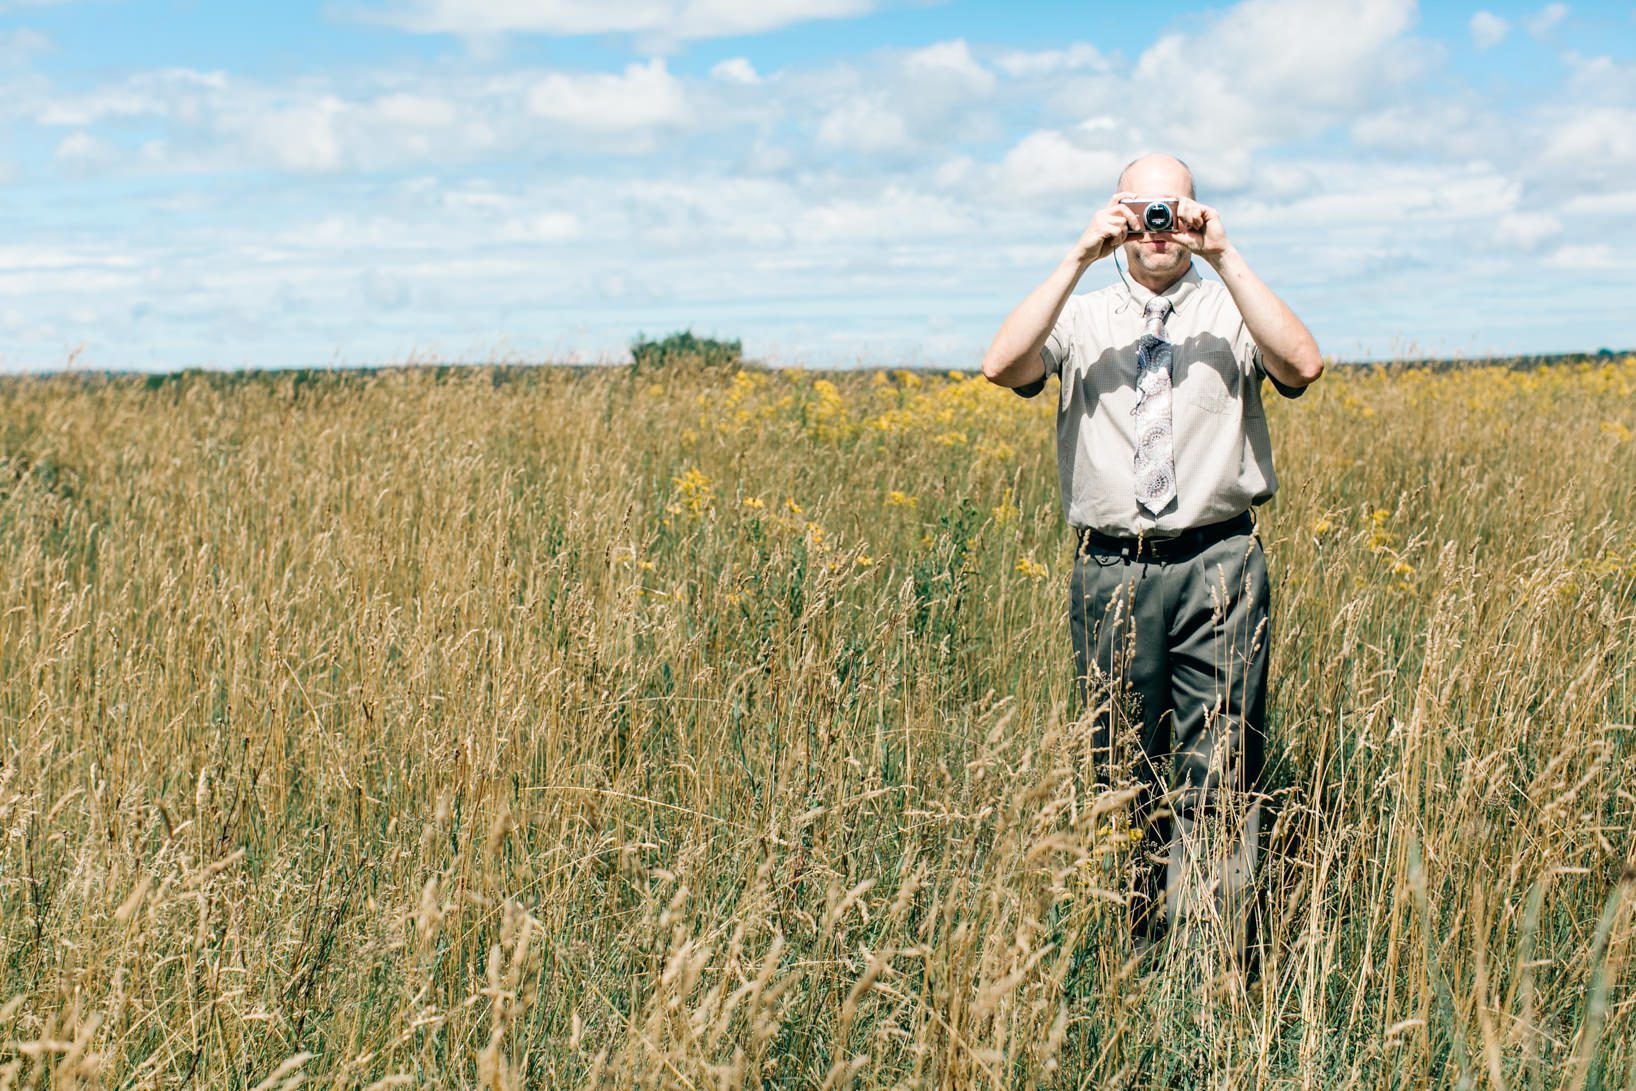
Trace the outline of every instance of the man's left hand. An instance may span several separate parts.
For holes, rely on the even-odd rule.
[[[1171,233],[1174,239],[1212,264],[1222,256],[1230,247],[1219,215],[1213,207],[1202,204],[1189,198],[1182,198],[1177,202],[1176,219],[1180,229]]]

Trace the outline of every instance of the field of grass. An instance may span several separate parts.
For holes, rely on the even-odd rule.
[[[1259,515],[1275,590],[1269,786],[1280,802],[1263,884],[1265,955],[1254,980],[1226,972],[1219,943],[1133,958],[1121,901],[1128,849],[1107,836],[1109,799],[1086,773],[1087,730],[1072,697],[1065,603],[1071,548],[1057,498],[1050,397],[1024,401],[966,376],[391,370],[369,375],[6,380],[0,399],[0,1087],[830,1088],[1636,1088],[1636,357],[1565,368],[1330,371],[1302,400],[1268,407],[1283,490]]]

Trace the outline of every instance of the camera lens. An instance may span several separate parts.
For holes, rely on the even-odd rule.
[[[1146,230],[1160,232],[1169,231],[1173,227],[1174,219],[1171,207],[1164,203],[1156,202],[1148,205],[1144,211],[1143,220]]]

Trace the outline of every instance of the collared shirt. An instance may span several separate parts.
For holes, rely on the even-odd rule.
[[[1192,267],[1163,293],[1174,305],[1165,330],[1173,347],[1172,424],[1177,496],[1156,518],[1136,503],[1134,481],[1136,382],[1144,305],[1156,294],[1138,284],[1116,284],[1089,294],[1070,297],[1041,352],[1047,373],[1060,378],[1057,430],[1060,482],[1065,516],[1069,525],[1118,536],[1168,537],[1191,528],[1227,520],[1270,498],[1278,488],[1260,385],[1266,376],[1259,351],[1226,287],[1217,281],[1204,281]],[[1043,379],[1016,389],[1029,398],[1045,388]],[[1289,397],[1301,392],[1279,387]]]

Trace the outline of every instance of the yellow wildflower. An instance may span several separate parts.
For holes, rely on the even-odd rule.
[[[1012,489],[1007,489],[1000,504],[991,509],[993,518],[997,526],[1009,526],[1019,521],[1021,516],[1020,508],[1013,502],[1013,493]]]
[[[1035,582],[1044,578],[1048,575],[1046,566],[1028,558],[1019,558],[1014,571]]]
[[[918,504],[918,498],[899,490],[891,490],[885,499],[884,504],[888,507],[899,507],[916,508]]]
[[[672,480],[677,490],[681,507],[694,515],[700,515],[712,507],[714,500],[713,488],[709,479],[694,466]]]

